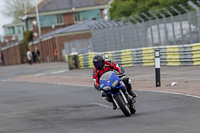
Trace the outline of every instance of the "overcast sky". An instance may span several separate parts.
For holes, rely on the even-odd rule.
[[[4,2],[8,1],[6,0],[0,0],[0,36],[3,36],[4,34],[4,32],[3,25],[12,23],[13,19],[4,15],[3,16],[2,10],[8,10],[10,9],[5,9],[4,6]],[[31,0],[32,3],[35,4],[35,0]],[[38,3],[43,0],[37,0]]]
[[[3,25],[7,24],[12,23],[12,18],[7,17],[3,15],[2,10],[6,10],[4,8],[4,0],[0,0],[0,10],[1,8],[0,13],[0,35],[1,37],[4,32],[3,29],[4,31],[3,26]]]

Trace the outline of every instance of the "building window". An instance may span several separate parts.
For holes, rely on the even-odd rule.
[[[74,18],[75,22],[85,21],[86,20],[94,18],[99,19],[101,19],[101,14],[100,10],[91,10],[87,11],[79,12],[74,13]]]
[[[24,26],[16,26],[16,34],[19,41],[23,40]]]
[[[74,12],[74,18],[75,22],[80,22],[81,20],[81,16],[80,12],[76,12],[75,14]]]
[[[62,24],[63,23],[63,19],[61,14],[57,15],[53,15],[41,16],[39,17],[40,21],[40,26],[42,27],[46,27],[54,25]]]
[[[83,11],[85,12],[81,12],[82,20],[83,21],[84,21],[91,18],[91,14],[89,13],[92,11]]]
[[[40,16],[39,19],[41,28],[42,27],[48,26],[46,25],[45,16]]]
[[[49,26],[55,25],[55,16],[53,15],[48,15],[50,16],[46,16],[45,21],[46,21],[46,25]]]
[[[33,30],[32,19],[28,19],[28,30],[31,31]]]
[[[15,34],[15,30],[14,27],[10,27],[6,28],[6,31],[7,35],[14,35]]]
[[[91,18],[101,19],[101,15],[100,10],[92,10],[91,13]]]
[[[21,34],[21,31],[18,27],[18,34]]]
[[[63,22],[63,20],[62,15],[57,15],[55,16],[56,18],[56,24],[62,24]]]

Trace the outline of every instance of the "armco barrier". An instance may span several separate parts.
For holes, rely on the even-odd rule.
[[[166,59],[167,65],[176,66],[182,65],[181,64],[180,59],[180,55],[179,51],[180,47],[178,46],[166,46]]]
[[[193,63],[194,61],[193,65],[200,65],[200,44],[195,44],[191,45],[192,49],[191,50],[193,55],[192,58]]]
[[[147,48],[142,48],[142,58],[143,66],[151,66],[155,64],[154,57],[155,59],[154,52],[155,51],[153,47],[149,47]]]
[[[80,54],[78,55],[79,59],[79,68],[93,68],[93,64],[92,60],[95,55],[98,54],[103,54],[108,53],[110,61],[111,60],[113,60],[120,65],[124,67],[135,66],[151,66],[155,65],[154,57],[154,53],[155,49],[159,49],[160,51],[160,57],[161,65],[171,66],[190,65],[200,65],[200,43],[196,44],[188,45],[177,45],[169,46],[149,47],[133,49],[129,49],[117,51],[110,51],[102,53],[98,53],[92,52],[93,53]]]

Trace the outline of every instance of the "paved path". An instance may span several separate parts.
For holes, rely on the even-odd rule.
[[[33,66],[25,65],[5,67],[0,67],[0,133],[84,133],[123,133],[121,132],[133,133],[199,133],[200,129],[200,112],[199,108],[200,104],[200,98],[183,95],[176,95],[169,93],[164,93],[149,91],[150,90],[154,90],[174,92],[187,93],[195,95],[199,95],[199,66],[185,67],[162,67],[162,87],[158,88],[154,87],[154,67],[137,67],[125,68],[129,77],[133,80],[133,86],[139,96],[136,103],[137,113],[128,118],[124,116],[120,110],[115,111],[111,110],[111,104],[101,98],[100,94],[93,88],[93,82],[91,77],[92,69],[76,70],[68,71],[66,64],[62,63],[49,63],[47,64],[37,64]],[[176,80],[178,82],[177,86],[169,87],[164,85]]]
[[[155,87],[155,72],[154,67],[133,67],[125,68],[128,78],[129,76],[132,80],[132,85],[134,90],[148,90],[165,91],[169,92],[189,94],[197,96],[200,96],[200,66],[179,66],[175,67],[165,66],[161,66],[161,87]],[[43,68],[37,71],[35,70],[36,66],[35,67],[31,72],[19,75],[13,76],[9,78],[5,79],[8,81],[15,81],[38,82],[42,83],[61,84],[69,85],[86,86],[93,86],[92,73],[92,69],[88,69],[76,70],[68,71],[67,66],[67,64],[63,63],[51,63],[47,64],[42,64],[37,66]],[[178,82],[176,86],[167,86],[167,85],[172,82]],[[24,70],[29,69],[28,65],[24,65]],[[33,66],[30,67],[32,69]]]

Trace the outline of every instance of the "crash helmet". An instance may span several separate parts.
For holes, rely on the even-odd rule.
[[[93,63],[95,67],[97,70],[101,70],[104,66],[105,65],[105,61],[102,55],[95,55],[93,58]]]

